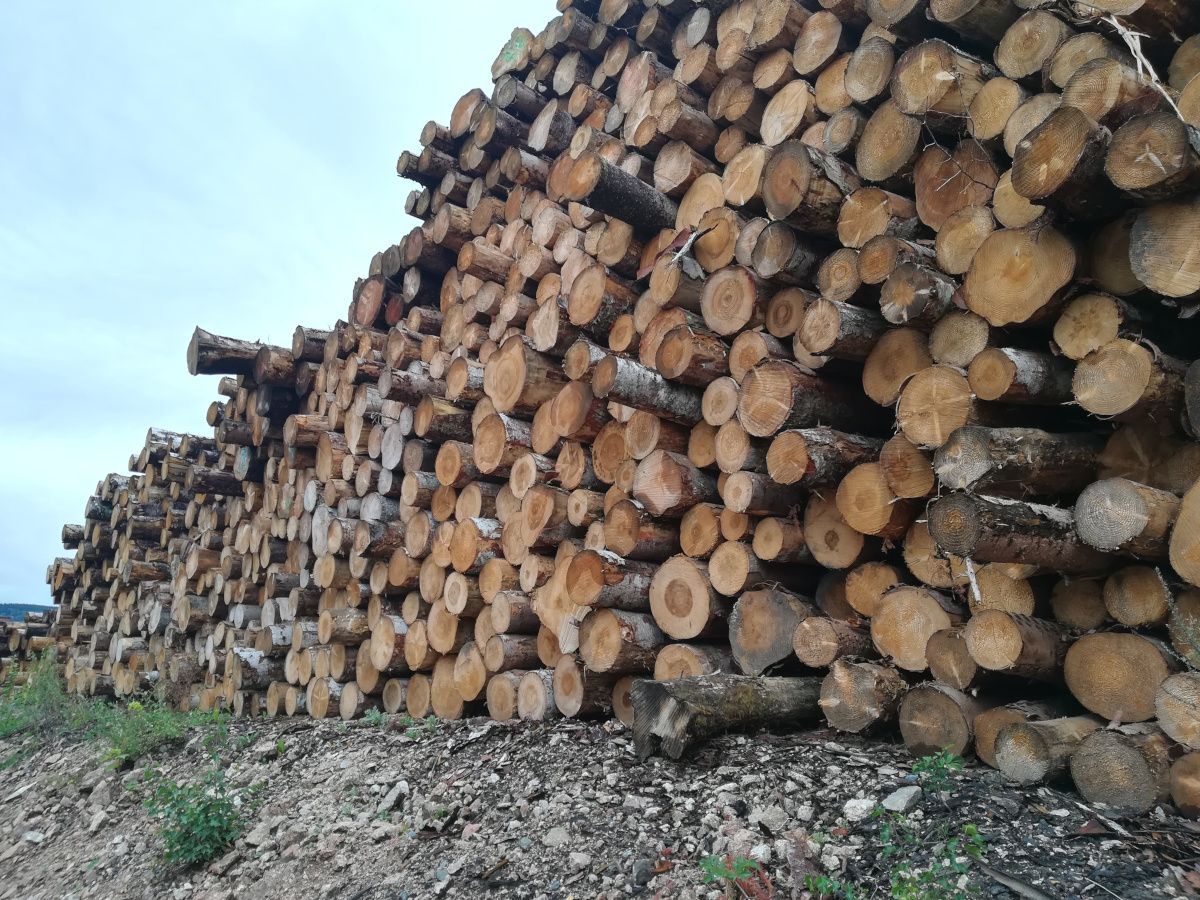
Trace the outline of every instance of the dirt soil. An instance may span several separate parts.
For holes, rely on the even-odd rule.
[[[880,801],[900,805],[916,783],[904,748],[827,732],[722,737],[680,762],[636,759],[629,734],[620,725],[571,722],[542,725],[475,720],[440,724],[412,734],[390,727],[279,719],[232,723],[217,752],[233,786],[257,785],[257,802],[235,847],[208,867],[181,871],[164,864],[157,824],[144,808],[148,769],[179,780],[195,779],[211,765],[212,729],[195,731],[185,744],[159,750],[130,769],[115,772],[96,745],[11,738],[0,743],[0,898],[262,898],[385,900],[434,897],[587,898],[805,897],[804,876],[825,873],[867,889],[861,896],[888,897],[893,860],[881,858],[881,817],[869,814]],[[969,765],[944,793],[927,788],[906,815],[930,846],[941,828],[955,834],[970,822],[985,840],[984,863],[972,863],[963,887],[982,897],[1133,898],[1200,896],[1200,825],[1159,810],[1144,819],[1119,821],[1068,792],[1045,788],[1019,790],[983,766]],[[738,889],[704,879],[703,857],[758,859],[764,874]]]

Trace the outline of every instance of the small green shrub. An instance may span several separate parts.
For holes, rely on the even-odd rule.
[[[742,856],[734,856],[727,854],[723,857],[709,855],[701,858],[698,862],[698,866],[704,874],[704,883],[723,883],[728,891],[735,891],[737,896],[759,900],[765,900],[774,896],[774,889],[769,877],[758,861]]]
[[[398,727],[404,729],[404,735],[410,739],[417,740],[428,735],[436,734],[440,728],[440,722],[436,717],[431,715],[423,719],[415,719],[407,715],[400,715],[397,721]]]
[[[974,894],[969,885],[959,886],[969,869],[969,861],[982,859],[984,844],[975,825],[966,823],[957,834],[950,834],[948,826],[942,825],[931,835],[922,834],[902,816],[894,816],[893,820],[901,836],[901,844],[892,855],[900,857],[891,870],[890,883],[892,900],[969,900]],[[932,838],[934,850],[927,864],[917,858],[917,854]],[[898,832],[889,830],[889,839]]]
[[[984,841],[975,825],[968,823],[955,832],[945,823],[930,824],[892,813],[878,806],[872,815],[880,821],[878,836],[879,844],[878,860],[885,868],[891,900],[968,900],[976,894],[965,879],[971,861],[983,859]],[[805,888],[818,896],[854,900],[877,895],[876,890],[848,883],[834,877],[810,875],[803,880]]]
[[[962,770],[964,766],[964,760],[948,750],[944,750],[939,753],[922,757],[915,761],[912,770],[924,789],[932,793],[939,793],[949,790],[952,784],[952,774]]]
[[[167,861],[187,867],[208,862],[229,847],[241,833],[248,807],[237,794],[229,789],[222,770],[213,766],[198,783],[183,784],[156,774],[151,776],[152,792],[146,803],[147,809],[161,820],[160,834],[164,843],[164,856]]]
[[[5,771],[15,768],[31,756],[33,752],[29,747],[24,747],[14,751],[3,759],[0,759],[0,771]]]
[[[380,708],[371,708],[366,711],[363,718],[365,724],[372,727],[385,727],[388,721],[388,716]]]

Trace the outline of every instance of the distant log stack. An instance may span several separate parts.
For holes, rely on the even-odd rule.
[[[539,33],[517,32],[492,64],[493,88],[467,92],[396,166],[415,185],[403,205],[421,224],[373,257],[342,320],[326,331],[299,327],[289,348],[195,332],[186,357],[190,372],[222,376],[207,415],[213,438],[152,430],[126,474],[104,478],[48,575],[59,611],[45,644],[56,647],[73,691],[124,696],[158,685],[179,706],[350,719],[372,709],[456,718],[487,713],[496,719],[613,716],[633,725],[640,747],[678,750],[720,728],[824,717],[848,732],[899,730],[913,752],[972,751],[1023,783],[1071,775],[1087,798],[1143,813],[1177,785],[1176,806],[1196,814],[1197,686],[1191,670],[1200,662],[1200,391],[1197,331],[1200,85],[1193,4],[1119,3],[1162,83],[1085,4],[832,2],[800,3],[558,0],[560,14]],[[663,694],[647,685],[682,678],[704,680]]]

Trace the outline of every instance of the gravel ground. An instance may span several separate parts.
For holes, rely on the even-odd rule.
[[[646,896],[655,898],[806,897],[805,876],[822,874],[855,884],[868,896],[886,897],[897,858],[921,865],[947,835],[974,824],[984,840],[983,858],[962,877],[962,889],[983,897],[1200,897],[1200,826],[1160,810],[1141,820],[1117,821],[1062,790],[1015,788],[981,765],[952,774],[949,791],[920,790],[903,747],[821,731],[780,735],[724,736],[680,762],[636,759],[628,733],[620,725],[568,722],[546,725],[471,720],[416,729],[279,719],[232,723],[218,753],[230,784],[257,787],[242,839],[210,867],[181,871],[165,864],[156,823],[144,809],[148,769],[181,781],[197,778],[212,765],[213,741],[198,729],[184,745],[162,749],[125,771],[113,771],[95,745],[16,738],[0,741],[0,898],[342,898],[362,900],[438,897],[563,898]],[[712,857],[758,861],[760,872],[738,886],[706,880],[701,861]],[[885,799],[889,806],[905,806],[911,843],[892,838],[898,857],[882,858],[884,818],[870,814]]]

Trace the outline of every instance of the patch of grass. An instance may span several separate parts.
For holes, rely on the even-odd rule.
[[[767,900],[774,897],[774,888],[769,877],[758,861],[742,856],[734,856],[727,854],[722,857],[711,855],[703,857],[698,861],[698,866],[704,874],[704,882],[709,884],[718,883],[724,884],[728,892],[736,892],[736,896],[758,900]]]
[[[196,718],[178,712],[156,701],[149,700],[145,702],[133,701],[124,706],[95,702],[81,706],[78,719],[84,726],[83,733],[86,738],[105,742],[108,746],[107,757],[118,765],[127,765],[159,746],[182,741],[191,725],[196,724]]]
[[[228,848],[241,834],[252,805],[252,798],[230,789],[225,780],[223,770],[214,765],[198,782],[182,784],[156,773],[149,776],[153,793],[145,803],[149,812],[161,820],[160,833],[164,843],[164,857],[169,862],[186,867],[202,864],[209,861]]]
[[[223,714],[183,714],[150,697],[121,705],[66,694],[52,657],[48,651],[32,669],[25,684],[19,686],[11,681],[0,688],[0,738],[26,732],[42,739],[53,736],[68,736],[105,743],[107,759],[119,765],[129,764],[158,746],[182,740],[190,726],[216,724],[219,731],[225,728]]]
[[[14,768],[18,766],[32,755],[32,749],[25,747],[15,751],[0,761],[0,771],[6,771]]]
[[[48,651],[30,671],[25,685],[17,685],[14,677],[10,678],[0,689],[0,738],[26,732],[48,733],[63,727],[72,711],[72,704],[64,690],[51,655]]]

